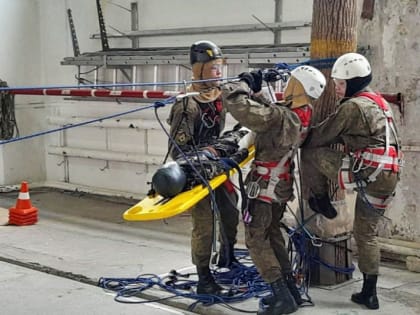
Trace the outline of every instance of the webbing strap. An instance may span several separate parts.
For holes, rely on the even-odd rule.
[[[366,199],[370,202],[372,206],[378,209],[385,210],[390,203],[393,199],[393,195],[388,196],[384,198],[380,198],[365,194]]]
[[[277,165],[271,168],[270,169],[270,176],[268,180],[268,184],[267,188],[263,189],[260,190],[257,198],[263,201],[267,202],[271,202],[275,197],[274,191],[277,184],[280,180],[281,178],[281,174],[284,173],[284,166],[289,159],[294,155],[295,150],[291,150],[286,154],[282,157],[282,158],[277,164]],[[254,166],[255,164],[258,168],[258,161],[254,161]]]
[[[375,93],[367,92],[363,92],[356,95],[359,97],[363,97],[371,100],[380,107],[383,111],[386,118],[385,127],[385,151],[383,155],[388,156],[389,152],[390,142],[390,128],[393,133],[395,139],[398,141],[398,139],[395,128],[392,113],[389,109],[387,104],[381,95]],[[368,178],[369,182],[375,182],[376,178],[384,168],[385,163],[381,161],[375,170]]]

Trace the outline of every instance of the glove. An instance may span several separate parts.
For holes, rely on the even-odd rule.
[[[247,83],[251,90],[255,93],[257,93],[261,91],[262,85],[262,71],[260,70],[254,70],[250,72],[244,72],[238,75],[240,79],[240,81],[243,81]]]
[[[263,80],[267,82],[275,82],[279,80],[287,81],[287,75],[284,71],[280,71],[276,69],[265,69],[263,73]]]
[[[263,73],[263,80],[267,82],[275,82],[279,80],[280,78],[280,72],[275,69],[265,69]]]

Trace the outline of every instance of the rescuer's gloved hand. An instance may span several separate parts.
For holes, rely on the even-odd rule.
[[[267,82],[275,82],[280,80],[287,81],[287,75],[282,71],[280,71],[276,69],[270,68],[272,69],[265,69],[263,72],[263,80]]]
[[[243,81],[247,83],[251,90],[255,93],[257,93],[261,91],[262,85],[262,71],[260,70],[254,70],[250,72],[244,72],[238,75],[240,79],[240,81]]]

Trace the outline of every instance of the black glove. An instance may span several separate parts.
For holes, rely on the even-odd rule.
[[[238,75],[240,79],[240,81],[243,81],[247,83],[251,90],[255,93],[257,93],[261,91],[262,85],[262,71],[260,70],[254,70],[250,72],[244,72]]]
[[[283,72],[285,71],[280,71],[276,69],[267,69],[263,71],[263,80],[267,82],[275,82],[279,80],[283,80],[285,83],[287,80],[287,73]]]

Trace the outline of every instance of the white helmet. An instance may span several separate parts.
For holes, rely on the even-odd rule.
[[[337,59],[333,66],[332,71],[331,77],[337,79],[341,79],[345,80],[352,79],[358,77],[365,77],[371,74],[371,67],[367,59],[363,55],[356,53],[346,53]]]
[[[295,69],[291,71],[291,76],[295,77],[302,85],[306,93],[311,97],[315,99],[319,98],[325,88],[326,84],[326,80],[324,75],[317,69],[311,66],[300,66]]]

